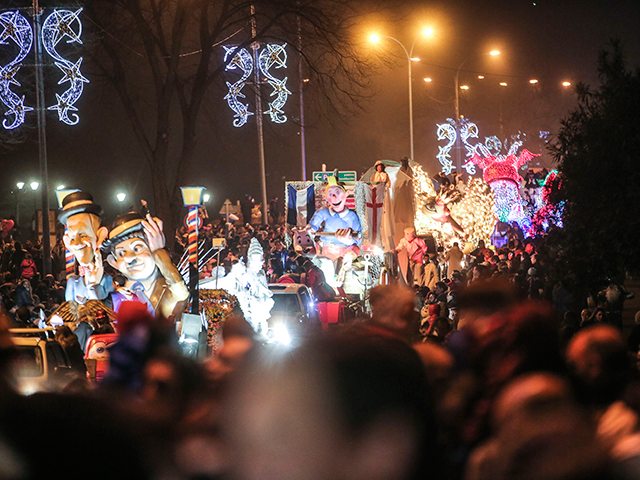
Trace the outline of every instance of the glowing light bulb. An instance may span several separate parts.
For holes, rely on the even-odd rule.
[[[432,36],[433,34],[434,33],[432,28],[426,28],[423,32],[425,36]]]
[[[532,84],[537,84],[538,82],[538,80],[536,79],[533,79],[529,80],[529,83]]]
[[[18,182],[16,185],[19,190],[22,190],[24,188],[25,184],[24,182]]]
[[[37,190],[40,184],[38,184],[40,183],[35,181],[30,183],[30,186],[33,191]]]
[[[481,80],[485,78],[485,76],[483,75],[479,75],[478,78],[479,79]]]
[[[461,85],[460,88],[462,90],[469,90],[469,86],[467,85]]]
[[[500,86],[505,87],[507,87],[507,83],[505,82],[500,82]]]
[[[424,80],[427,84],[428,83],[432,82],[432,79],[428,77],[424,78]]]
[[[495,56],[500,55],[500,51],[496,50],[494,50],[488,53],[492,56]]]
[[[562,82],[562,86],[564,87],[568,87],[571,86],[571,82],[567,81],[563,81],[565,82]]]
[[[370,42],[375,43],[379,42],[380,38],[377,34],[371,34],[369,38]]]
[[[126,198],[126,194],[124,193],[118,193],[116,196],[117,200],[120,202],[124,202],[124,201]]]

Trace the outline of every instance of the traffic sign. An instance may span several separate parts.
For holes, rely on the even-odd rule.
[[[357,171],[338,171],[338,181],[345,182],[356,182],[357,178]],[[333,176],[333,171],[318,171],[313,173],[312,177],[314,182],[326,182],[329,176]]]

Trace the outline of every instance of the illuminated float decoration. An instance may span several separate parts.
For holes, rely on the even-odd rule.
[[[538,155],[523,149],[519,156],[515,154],[522,145],[522,141],[512,143],[507,155],[493,154],[485,145],[479,144],[476,148],[476,152],[469,161],[483,168],[483,181],[490,185],[495,194],[495,212],[499,221],[509,223],[516,221],[523,231],[529,231],[531,224],[531,219],[524,213],[523,203],[518,190],[522,179],[517,170]],[[482,155],[478,154],[478,149]]]
[[[532,225],[529,231],[530,235],[535,236],[544,235],[550,227],[554,226],[559,228],[563,228],[564,201],[555,204],[551,201],[550,196],[552,190],[559,190],[562,186],[562,180],[556,170],[552,170],[544,180],[542,188],[542,196],[543,205],[534,215],[532,219]]]
[[[416,164],[412,166],[414,174],[415,208],[414,220],[416,231],[419,235],[432,235],[438,244],[449,243],[463,238],[474,243],[481,239],[488,242],[496,223],[494,194],[490,187],[479,178],[470,177],[466,183],[463,192],[459,191],[459,195],[447,191],[444,197],[436,191],[428,174],[423,170],[421,166]],[[434,215],[432,205],[439,200],[447,209],[440,208],[441,212]],[[461,229],[462,233],[450,222],[452,218]]]

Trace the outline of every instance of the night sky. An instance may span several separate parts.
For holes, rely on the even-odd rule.
[[[367,18],[356,37],[367,56],[375,49],[395,57],[394,66],[382,69],[373,81],[372,98],[347,119],[325,119],[307,110],[307,176],[326,163],[328,169],[355,170],[362,173],[378,159],[397,159],[409,153],[407,62],[400,46],[382,37],[392,35],[408,47],[426,25],[435,29],[433,37],[417,41],[414,54],[422,60],[413,64],[415,157],[432,175],[438,171],[436,125],[454,116],[454,74],[459,65],[468,58],[460,74],[460,83],[471,87],[460,97],[460,113],[478,125],[481,137],[496,135],[503,139],[520,131],[527,133],[529,150],[544,154],[540,161],[544,166],[553,166],[538,136],[538,131],[556,132],[561,118],[576,104],[575,91],[561,87],[561,81],[580,82],[597,85],[596,58],[612,37],[621,39],[629,65],[640,65],[640,3],[636,0],[600,1],[524,0],[486,1],[453,0],[426,2],[393,2],[392,16]],[[153,213],[153,201],[147,166],[136,143],[117,97],[97,81],[85,85],[85,94],[77,105],[81,119],[77,126],[62,125],[50,114],[46,120],[51,191],[60,183],[90,191],[105,210],[109,221],[119,212],[115,194],[123,190],[137,205],[140,198],[149,199]],[[226,197],[234,201],[246,193],[260,197],[255,116],[241,129],[231,126],[232,114],[223,98],[225,92],[212,90],[204,113],[199,137],[198,168],[194,168],[190,181],[207,187],[212,197],[211,210],[216,212]],[[265,144],[268,178],[268,196],[283,199],[285,180],[300,180],[300,131],[294,121],[279,126],[265,119]],[[17,180],[28,182],[38,177],[37,134],[32,129],[18,145],[0,147],[0,158],[3,174],[0,178],[0,215],[7,217],[15,212],[15,198],[11,194]],[[299,116],[297,99],[292,96],[284,111],[292,117]],[[23,195],[25,213],[33,208],[31,191]],[[297,89],[297,73],[291,64],[289,73],[291,89]],[[375,32],[383,38],[375,47],[367,42],[369,34]],[[498,58],[481,54],[494,48],[503,52]],[[528,82],[532,77],[540,82],[534,87]],[[51,194],[52,209],[57,204]]]

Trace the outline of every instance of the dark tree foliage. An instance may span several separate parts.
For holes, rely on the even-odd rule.
[[[552,192],[552,202],[565,202],[564,228],[547,237],[546,244],[558,252],[556,268],[565,276],[569,275],[584,289],[592,289],[611,279],[620,280],[625,273],[640,274],[640,121],[640,70],[628,71],[619,42],[613,41],[610,48],[600,54],[598,68],[601,84],[597,90],[583,84],[577,86],[578,106],[561,124],[560,132],[550,148],[558,165],[562,187]]]
[[[88,17],[87,27],[94,39],[89,45],[91,64],[115,91],[124,108],[143,155],[151,171],[155,210],[171,227],[176,225],[182,203],[179,190],[193,167],[197,137],[202,131],[203,111],[212,89],[218,89],[216,99],[220,103],[220,92],[226,88],[222,44],[250,48],[254,42],[287,43],[293,70],[287,86],[294,94],[298,88],[296,69],[299,59],[307,81],[305,101],[315,102],[326,111],[344,113],[367,94],[371,71],[353,36],[363,13],[375,3],[355,0],[93,0],[85,3],[85,13]],[[251,84],[243,91],[251,102]],[[218,109],[229,115],[225,105]]]

